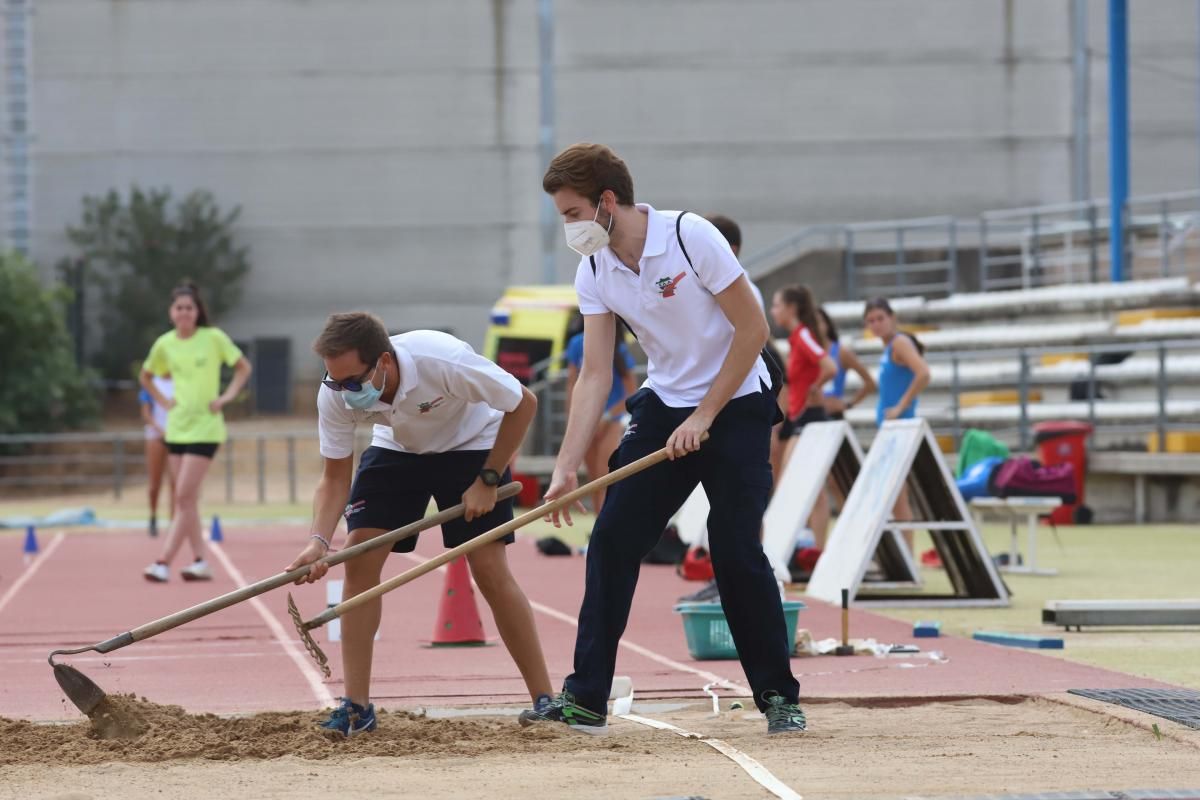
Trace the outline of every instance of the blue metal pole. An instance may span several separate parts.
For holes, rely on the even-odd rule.
[[[542,170],[546,169],[555,154],[555,125],[556,121],[554,71],[554,9],[553,0],[538,0],[539,63],[539,152]],[[542,192],[540,211],[540,217],[542,261],[542,281],[548,285],[557,282],[556,257],[557,234],[559,230],[558,214],[551,198]]]
[[[1111,280],[1115,282],[1125,280],[1125,245],[1124,212],[1129,189],[1129,137],[1127,43],[1127,0],[1108,0],[1109,20],[1109,104],[1110,238]]]

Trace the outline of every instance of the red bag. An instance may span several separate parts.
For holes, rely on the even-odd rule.
[[[701,547],[693,547],[688,550],[683,560],[677,567],[677,573],[686,580],[693,581],[710,581],[715,578],[710,556],[707,550]]]
[[[1044,467],[1026,457],[1016,457],[1005,461],[993,471],[988,483],[990,495],[997,497],[1023,496],[1038,497],[1059,497],[1067,505],[1077,503],[1076,488],[1073,465],[1068,463]]]

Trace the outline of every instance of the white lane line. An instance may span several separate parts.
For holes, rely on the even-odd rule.
[[[683,737],[698,740],[710,746],[736,763],[755,781],[781,800],[803,800],[802,796],[781,781],[762,764],[744,752],[721,740],[701,734],[688,731],[668,723],[634,714],[624,714],[619,718],[658,729],[669,731]]]
[[[712,684],[745,696],[752,696],[753,692],[747,687],[715,674],[674,660],[666,656],[623,638],[619,644],[623,647],[671,669],[694,675]],[[530,599],[531,607],[540,613],[577,628],[578,624],[577,618]],[[424,559],[406,552],[403,557],[417,563],[423,563]],[[444,571],[444,567],[439,567],[437,571]]]
[[[65,534],[60,531],[54,537],[44,550],[26,567],[17,579],[0,598],[0,613],[5,608],[23,587],[38,571],[44,562],[50,558],[65,538]]]
[[[323,677],[300,646],[271,613],[257,596],[248,601],[260,616],[284,651],[295,664],[307,682],[314,697],[323,707],[335,705],[334,698],[323,682]],[[248,585],[244,577],[218,543],[208,542],[210,548],[240,589]]]
[[[622,639],[619,645],[669,668],[697,676],[712,684],[725,688],[743,695],[754,695],[749,688],[710,672],[684,664],[626,639]],[[531,600],[531,605],[535,610],[578,628],[578,622],[576,618],[552,608]]]
[[[684,730],[668,723],[639,715],[625,714],[619,718],[674,733],[686,738],[692,738],[703,742],[735,762],[755,781],[781,800],[803,800],[802,796],[781,781],[763,765],[744,752],[721,740]],[[622,639],[620,645],[672,669],[699,676],[716,685],[747,695],[753,695],[750,689],[709,672],[676,661],[642,646]],[[577,628],[578,622],[577,618],[535,601],[530,600],[531,607],[548,616]],[[420,564],[424,560],[412,553],[404,553],[404,558]],[[434,571],[445,571],[443,566]]]

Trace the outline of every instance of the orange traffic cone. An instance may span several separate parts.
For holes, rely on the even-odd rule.
[[[449,561],[431,646],[481,646],[486,644],[483,628],[465,556]]]

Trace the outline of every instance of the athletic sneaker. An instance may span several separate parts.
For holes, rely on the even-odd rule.
[[[534,709],[523,711],[519,717],[519,722],[522,727],[527,727],[540,722],[562,722],[574,730],[590,734],[601,734],[607,732],[606,714],[599,714],[576,704],[573,695],[564,691],[542,704],[540,698]]]
[[[768,734],[774,734],[794,732],[802,732],[806,730],[806,717],[798,704],[787,703],[784,697],[775,692],[770,692],[763,695],[768,705],[764,713],[768,721]]]
[[[146,580],[153,582],[167,582],[169,579],[169,571],[166,565],[156,562],[145,569],[143,574]]]
[[[180,571],[181,577],[186,581],[205,581],[212,580],[212,573],[205,560],[197,560]]]
[[[680,597],[677,602],[693,602],[702,603],[719,602],[719,590],[716,581],[713,580],[697,591],[691,594]]]
[[[340,734],[348,739],[361,733],[374,731],[377,727],[377,720],[373,704],[369,704],[365,707],[354,703],[347,698],[339,698],[341,704],[332,711],[328,719],[320,725],[321,729],[333,734]]]

